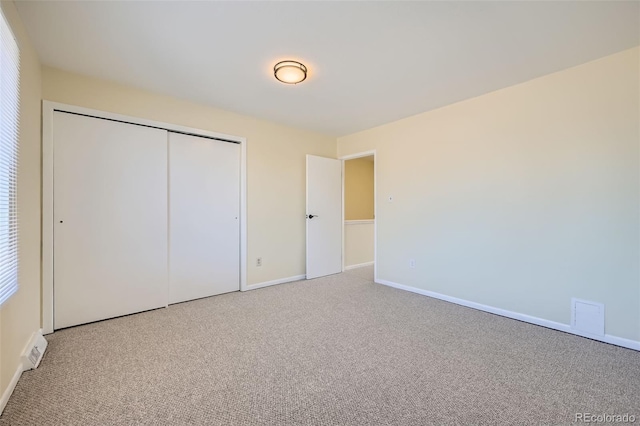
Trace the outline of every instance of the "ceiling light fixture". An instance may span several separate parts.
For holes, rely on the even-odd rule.
[[[274,67],[274,74],[275,78],[281,82],[288,84],[296,84],[301,82],[305,80],[307,76],[307,70],[306,66],[299,62],[290,60],[278,62]]]

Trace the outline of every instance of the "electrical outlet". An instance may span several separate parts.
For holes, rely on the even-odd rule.
[[[260,257],[258,257],[256,261],[256,265],[257,267],[261,267],[262,265],[262,258]]]
[[[409,262],[409,267],[411,268],[415,268],[416,264],[416,263],[415,259],[410,259]]]

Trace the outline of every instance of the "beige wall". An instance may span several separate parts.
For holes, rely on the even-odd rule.
[[[27,36],[13,3],[2,1],[1,7],[17,39],[21,53],[20,94],[21,98],[20,113],[20,155],[18,175],[18,209],[20,213],[19,251],[20,255],[19,278],[19,290],[0,309],[0,395],[5,391],[21,362],[21,356],[32,335],[40,328],[40,199],[40,131],[41,67],[36,54]]]
[[[374,261],[374,220],[367,221],[351,222],[345,222],[344,233],[344,259],[345,267],[370,263]]]
[[[248,268],[248,285],[298,275],[305,274],[305,154],[336,158],[336,138],[300,130],[178,99],[54,69],[43,67],[43,99],[53,101],[234,135],[247,138]],[[263,257],[263,266],[255,267],[257,257]]]
[[[359,158],[345,161],[345,176],[344,180],[345,184],[345,220],[365,220],[374,218],[374,163],[368,158]]]
[[[571,296],[606,304],[606,334],[640,341],[639,206],[640,202],[639,155],[639,48],[634,49],[456,104],[338,139],[338,154],[342,156],[376,148],[377,175],[378,275],[382,279],[569,325]],[[409,268],[409,258],[416,258],[416,269]]]

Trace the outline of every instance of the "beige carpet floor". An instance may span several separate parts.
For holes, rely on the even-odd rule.
[[[572,424],[577,413],[635,414],[640,423],[640,353],[478,311],[372,283],[370,268],[328,277],[203,299],[148,312],[59,331],[48,337],[49,348],[38,370],[24,373],[0,420],[0,425],[405,425],[446,424]]]

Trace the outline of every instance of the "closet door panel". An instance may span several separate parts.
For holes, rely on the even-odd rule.
[[[168,269],[167,190],[167,131],[61,112],[54,112],[54,325],[56,329],[161,307],[167,305]]]
[[[239,224],[240,182],[240,145],[189,135],[169,133],[169,270],[169,303],[175,303],[239,290],[240,229]]]

